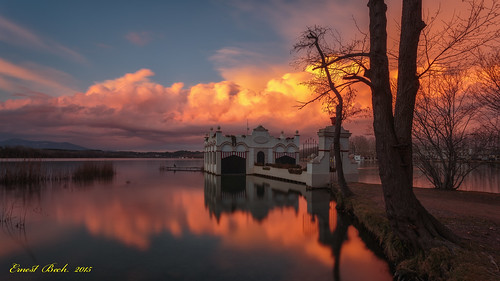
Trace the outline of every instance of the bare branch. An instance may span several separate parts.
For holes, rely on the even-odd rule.
[[[356,80],[365,84],[371,88],[372,88],[372,86],[371,81],[370,81],[364,77],[356,75],[351,75],[353,76],[344,76],[343,79],[346,80]]]
[[[469,6],[468,14],[464,17],[455,14],[448,22],[435,22],[439,15],[439,11],[428,21],[427,26],[422,32],[422,39],[420,45],[420,60],[419,64],[422,68],[418,76],[422,77],[432,71],[440,71],[443,65],[449,68],[467,67],[467,63],[473,58],[469,55],[472,51],[481,49],[490,44],[495,44],[500,38],[500,31],[498,27],[500,24],[500,5],[498,0],[493,0],[488,7],[483,0],[472,0],[466,2]],[[439,24],[444,27],[436,31],[436,26]]]
[[[335,63],[341,62],[341,61],[354,58],[365,57],[369,58],[369,53],[363,53],[365,52],[361,53],[352,53],[340,56],[337,57],[331,60],[329,60],[324,64],[319,65],[313,68],[313,70],[322,69],[320,68],[325,68]]]
[[[318,95],[314,98],[306,102],[298,101],[300,104],[300,106],[298,106],[299,110],[304,108],[306,106],[314,102],[322,99],[325,98],[326,95],[328,95],[330,90],[328,90],[324,92],[323,93]]]

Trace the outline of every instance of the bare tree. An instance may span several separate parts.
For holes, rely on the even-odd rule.
[[[499,4],[496,0],[488,7],[481,1],[469,1],[470,7],[469,14],[464,17],[457,17],[446,26],[440,37],[434,36],[438,42],[435,49],[428,48],[419,54],[420,36],[423,35],[424,41],[432,42],[426,39],[430,33],[422,32],[426,26],[422,18],[422,0],[403,0],[397,69],[398,73],[394,111],[389,72],[386,26],[387,22],[386,13],[387,7],[383,0],[370,0],[368,4],[370,21],[370,66],[369,77],[371,82],[374,123],[379,171],[383,188],[387,216],[393,228],[401,240],[414,251],[425,250],[435,246],[459,241],[451,231],[430,215],[417,199],[412,190],[413,171],[412,154],[412,140],[413,120],[416,98],[420,85],[419,79],[436,68],[439,63],[456,62],[465,54],[478,48],[483,44],[498,39]],[[419,67],[423,55],[427,64]]]
[[[374,137],[368,138],[364,136],[355,136],[351,138],[351,141],[352,151],[356,154],[360,155],[365,158],[374,159],[375,157],[375,140],[372,138]]]
[[[350,86],[358,80],[365,80],[359,74],[366,69],[365,65],[368,54],[362,51],[365,41],[356,41],[349,45],[343,45],[338,33],[331,32],[332,37],[336,43],[333,48],[326,42],[325,37],[331,30],[321,27],[315,26],[306,30],[300,38],[298,43],[294,45],[294,50],[297,52],[305,51],[305,56],[301,59],[306,66],[312,66],[315,74],[311,80],[307,83],[313,90],[316,95],[316,97],[302,104],[301,108],[315,101],[323,101],[326,110],[330,113],[335,113],[334,154],[338,185],[343,196],[348,197],[353,195],[347,184],[344,176],[340,144],[340,138],[342,121],[364,111],[362,109],[353,106],[356,92]],[[358,46],[362,46],[360,52],[353,52]]]
[[[489,53],[479,52],[479,67],[477,71],[477,82],[474,88],[476,98],[482,106],[479,117],[479,123],[482,125],[475,131],[475,136],[483,141],[480,148],[477,152],[481,151],[483,155],[477,156],[487,156],[491,157],[500,155],[500,50],[496,49]]]
[[[469,153],[472,124],[479,110],[478,103],[474,100],[471,89],[462,78],[468,75],[463,72],[452,72],[433,76],[421,88],[416,106],[413,131],[414,141],[415,164],[435,187],[439,189],[450,190],[458,189],[467,175],[481,164],[472,161]]]
[[[393,96],[391,91],[387,45],[387,22],[386,13],[387,7],[383,0],[370,0],[368,5],[370,18],[370,76],[372,87],[372,97],[377,156],[379,160],[379,172],[383,188],[387,216],[393,228],[401,240],[415,251],[419,249],[428,249],[434,245],[436,237],[457,241],[455,236],[432,216],[427,211],[416,198],[412,189],[413,172],[411,136],[416,94],[419,87],[419,79],[417,75],[417,51],[420,33],[426,24],[422,21],[422,0],[404,0],[403,4],[399,45],[397,89],[394,113],[392,108]]]
[[[480,103],[484,105],[488,111],[495,115],[500,115],[500,50],[496,49],[493,53],[488,54],[480,53],[479,58],[479,63],[480,67],[477,73],[478,79],[477,97]]]
[[[372,93],[373,123],[380,176],[382,185],[387,216],[394,231],[407,247],[414,252],[426,250],[438,245],[450,245],[450,242],[458,242],[458,237],[431,215],[417,199],[413,191],[413,159],[412,136],[414,111],[421,78],[439,69],[446,63],[457,65],[468,53],[498,38],[498,22],[500,5],[494,0],[492,6],[487,6],[481,1],[469,0],[470,7],[469,12],[465,17],[461,16],[454,17],[445,27],[440,36],[430,30],[423,30],[427,27],[422,16],[422,0],[403,0],[400,28],[399,47],[397,54],[390,54],[396,60],[398,77],[394,89],[394,96],[391,86],[389,59],[389,51],[387,45],[387,6],[384,0],[369,0],[369,51],[365,51],[356,44],[348,45],[353,47],[339,48],[341,52],[332,52],[332,57],[320,56],[324,58],[316,61],[318,69],[324,69],[331,65],[340,67],[339,73],[347,72],[339,83],[330,83],[331,88],[339,90],[346,82],[351,84],[359,82],[369,86]],[[297,44],[299,48],[315,51],[318,50],[316,38],[322,38],[307,30],[302,38],[312,40]],[[355,64],[354,72],[349,66]],[[419,41],[422,34],[424,41]]]

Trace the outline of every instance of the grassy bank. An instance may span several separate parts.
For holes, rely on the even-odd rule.
[[[498,268],[500,235],[497,230],[500,226],[500,218],[497,213],[500,205],[500,195],[474,192],[445,192],[429,189],[416,189],[415,193],[424,206],[454,232],[463,238],[461,246],[451,250],[444,247],[434,248],[426,255],[421,254],[416,256],[410,256],[401,243],[394,234],[385,215],[381,185],[355,183],[350,185],[355,194],[355,196],[344,202],[348,210],[366,230],[373,234],[394,268],[396,276],[402,280],[500,280],[500,273]]]

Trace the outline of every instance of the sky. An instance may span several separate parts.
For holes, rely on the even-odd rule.
[[[322,104],[316,103],[299,110],[298,103],[312,98],[311,90],[302,84],[310,76],[293,63],[296,56],[290,49],[307,26],[321,25],[336,28],[345,39],[352,38],[359,28],[366,31],[368,26],[366,1],[328,0],[254,0],[114,1],[0,0],[0,140],[15,138],[69,142],[92,149],[148,151],[202,150],[205,133],[219,126],[225,134],[246,134],[247,122],[251,130],[261,124],[268,129],[271,135],[279,136],[282,130],[289,137],[299,130],[302,140],[315,135],[317,130],[330,124],[328,113],[322,112]],[[390,40],[397,37],[396,24],[399,18],[400,2],[394,0],[388,2]],[[370,133],[371,120],[360,118],[344,125],[355,134],[361,135]],[[361,91],[356,102],[361,107],[370,106],[370,95],[365,91]],[[435,9],[442,1],[424,1],[425,8]],[[459,8],[462,1],[450,1]]]

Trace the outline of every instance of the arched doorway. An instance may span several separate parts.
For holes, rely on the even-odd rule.
[[[263,151],[259,151],[257,154],[257,164],[262,165],[266,164],[265,163],[265,155]]]
[[[232,155],[222,159],[221,164],[221,174],[246,174],[246,159],[235,155]]]
[[[275,162],[278,164],[290,164],[295,165],[296,163],[296,159],[292,157],[285,155],[286,156],[282,156],[276,159]]]

